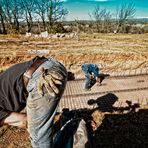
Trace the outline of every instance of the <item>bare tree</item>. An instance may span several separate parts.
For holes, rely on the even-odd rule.
[[[34,7],[35,1],[33,0],[21,0],[22,6],[24,12],[25,22],[27,23],[28,31],[29,32],[31,32],[31,30],[33,26],[33,19]]]
[[[6,23],[8,27],[7,28],[7,29],[10,33],[12,30],[15,31],[19,32],[19,28],[20,24],[19,21],[21,20],[19,20],[21,17],[21,10],[22,12],[20,1],[18,0],[1,0],[1,9],[2,7],[1,11],[3,14],[3,23]]]
[[[48,6],[47,11],[48,25],[48,31],[51,32],[52,30],[53,25],[58,21],[63,19],[66,14],[68,13],[67,9],[66,9],[62,6],[63,2],[60,1],[62,0],[50,0],[47,6]]]
[[[12,12],[12,1],[10,0],[2,0],[3,9],[5,16],[5,20],[7,24],[9,27],[9,29],[12,29],[13,28],[13,24],[12,17],[13,19]]]
[[[136,11],[134,3],[132,1],[129,3],[123,3],[119,6],[117,7],[116,14],[116,21],[117,23],[116,28],[116,32],[119,32],[120,28],[121,27],[131,18],[133,17]]]
[[[2,27],[2,31],[0,26],[0,32],[4,34],[8,33],[7,32],[6,30],[5,19],[5,15],[3,9],[2,0],[0,0],[0,23]]]
[[[19,32],[20,20],[19,19],[21,18],[22,12],[21,4],[19,0],[12,0],[12,6],[11,10],[12,8],[13,21],[13,25],[15,30]]]
[[[103,24],[104,28],[102,29],[107,31],[104,32],[108,33],[109,31],[109,27],[113,24],[111,22],[112,14],[111,13],[106,11],[104,15],[104,19]]]
[[[91,14],[89,14],[91,18],[93,18],[95,20],[97,28],[97,32],[102,32],[103,30],[103,33],[106,26],[107,28],[107,25],[112,21],[110,21],[112,16],[110,12],[105,9],[99,9],[101,8],[97,5],[94,9],[91,16]]]
[[[31,32],[32,26],[33,28],[34,21],[39,20],[37,21],[41,20],[43,24],[44,30],[47,30],[47,28],[50,33],[52,29],[52,28],[58,21],[62,20],[67,13],[68,13],[67,9],[64,9],[62,5],[62,1],[60,0],[0,0],[0,19],[1,25],[3,29],[3,32],[6,32],[6,25],[8,30],[15,30],[19,32],[20,24],[20,22],[24,22],[23,21],[27,23],[28,31],[29,32]],[[36,16],[37,14],[37,18]]]
[[[36,0],[35,3],[35,12],[38,16],[39,14],[39,16],[42,21],[44,29],[45,31],[47,29],[46,20],[47,16],[46,18],[47,14],[47,12],[49,5],[49,0]]]
[[[35,0],[35,12],[39,17],[41,20],[43,24],[44,30],[48,30],[48,32],[52,32],[53,27],[55,24],[56,23],[64,18],[64,16],[68,13],[67,8],[66,10],[63,6],[63,2],[60,0]]]

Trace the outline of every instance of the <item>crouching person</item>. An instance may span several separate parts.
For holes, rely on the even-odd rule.
[[[57,107],[65,88],[67,80],[67,72],[64,66],[59,62],[52,58],[38,57],[38,56],[33,59],[29,61],[22,63],[16,64],[0,74],[0,125],[6,124],[21,127],[25,126],[27,122],[28,131],[30,135],[31,143],[33,148],[52,148],[52,126]],[[21,112],[26,106],[27,114]]]
[[[98,85],[101,85],[102,82],[104,78],[105,77],[99,78],[100,71],[103,67],[103,65],[101,64],[96,65],[98,64],[91,64],[87,63],[89,64],[83,64],[82,63],[81,68],[84,74],[86,79],[85,82],[84,86],[84,90],[91,90],[91,87],[97,82]]]

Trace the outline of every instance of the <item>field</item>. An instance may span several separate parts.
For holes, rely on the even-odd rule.
[[[76,37],[71,39],[62,38],[58,39],[37,38],[31,37],[30,38],[22,36],[0,36],[0,66],[2,70],[6,69],[8,67],[13,64],[24,61],[30,59],[36,55],[35,52],[29,52],[27,51],[43,50],[47,50],[46,54],[47,56],[51,56],[62,62],[66,67],[69,70],[76,73],[78,76],[81,72],[79,64],[86,63],[103,63],[105,68],[104,67],[104,71],[112,72],[115,71],[123,71],[129,69],[133,69],[144,68],[148,67],[148,34],[91,34],[80,34],[78,41]],[[37,55],[45,55],[41,53]]]
[[[119,72],[129,70],[148,69],[148,34],[80,34],[78,39],[77,37],[70,39],[63,38],[55,39],[28,37],[18,35],[0,36],[0,70],[2,71],[6,69],[10,66],[16,63],[22,62],[28,60],[37,55],[41,55],[50,56],[57,59],[64,64],[69,71],[74,72],[76,77],[80,77],[84,75],[82,75],[81,69],[79,64],[86,63],[103,63],[104,67],[103,71],[111,73],[115,72]],[[121,113],[113,114],[106,114],[103,120],[101,126],[93,133],[94,139],[93,137],[94,148],[115,147],[123,147],[127,148],[131,147],[148,147],[148,135],[147,137],[148,129],[148,114],[147,110],[148,106],[139,109],[137,112],[130,112],[125,115]],[[29,148],[31,147],[26,129],[20,129],[6,126],[0,133],[0,148],[19,148],[17,147],[25,148]],[[41,51],[45,51],[44,55]]]

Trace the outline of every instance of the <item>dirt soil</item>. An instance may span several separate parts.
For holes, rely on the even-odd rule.
[[[1,71],[16,63],[21,62],[28,60],[37,55],[41,55],[50,56],[57,59],[65,65],[68,70],[73,72],[77,74],[77,75],[81,74],[81,70],[79,64],[86,63],[103,63],[105,68],[104,67],[104,71],[112,72],[115,71],[122,71],[130,69],[147,68],[148,66],[148,34],[135,34],[137,35],[129,34],[81,34],[79,37],[79,42],[75,39],[44,39],[31,37],[27,38],[23,36],[0,36],[0,63]],[[46,50],[46,53],[42,54],[41,51]]]
[[[148,146],[148,134],[147,136],[148,130],[148,107],[144,108],[142,107],[138,109],[138,111],[129,112],[125,114],[121,113],[104,113],[102,118],[102,116],[100,116],[100,117],[97,129],[95,131],[89,130],[91,129],[88,130],[91,138],[90,139],[93,146],[93,148],[99,148],[97,147],[105,148],[112,147],[110,148],[122,147],[127,148],[131,147],[134,148],[138,147],[147,148]],[[6,128],[0,136],[0,148],[31,148],[31,145],[28,137],[29,137],[28,133],[26,129],[21,129],[13,127],[8,127],[10,128]],[[86,114],[84,115],[84,108],[83,110],[83,116],[88,116],[89,115],[86,110]],[[98,115],[97,118],[98,120]]]
[[[53,40],[49,39],[45,39],[30,37],[32,38],[27,38],[23,36],[0,36],[0,70],[5,70],[10,66],[14,64],[28,60],[37,55],[51,56],[55,58],[61,62],[65,65],[67,69],[73,72],[77,75],[81,75],[81,70],[79,64],[86,63],[103,63],[105,67],[104,71],[114,72],[112,71],[121,71],[129,69],[148,68],[148,34],[139,34],[135,35],[129,34],[124,35],[122,34],[81,34],[78,41],[75,39],[55,39]],[[140,111],[134,112],[130,112],[126,114],[119,113],[113,114],[105,114],[105,117],[101,123],[98,127],[96,131],[94,131],[92,139],[94,148],[121,147],[127,148],[132,147],[140,147],[144,148],[148,147],[148,109],[141,107]],[[0,132],[0,148],[29,148],[31,147],[27,130],[11,127],[4,126]],[[45,49],[49,52],[45,54],[29,52],[36,50],[45,50]]]

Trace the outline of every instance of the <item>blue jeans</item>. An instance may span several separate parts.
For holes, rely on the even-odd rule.
[[[62,64],[57,61],[53,59],[49,59],[49,60],[45,62],[33,73],[32,77],[29,81],[28,85],[27,86],[27,90],[29,93],[29,95],[27,99],[27,115],[28,127],[28,131],[30,135],[31,143],[33,148],[52,148],[52,127],[53,121],[56,111],[58,104],[61,98],[65,88],[67,80],[67,77],[64,78],[62,86],[59,87],[60,93],[54,97],[50,96],[46,91],[43,97],[40,97],[37,90],[37,85],[38,81],[37,81],[41,74],[40,70],[43,66],[44,68],[50,70],[48,69],[55,67],[60,69],[61,67],[65,72],[67,75],[67,72],[65,68]]]
[[[91,74],[88,69],[87,65],[82,65],[81,68],[86,78],[84,86],[84,89],[89,89],[97,82],[95,80],[91,78]]]

